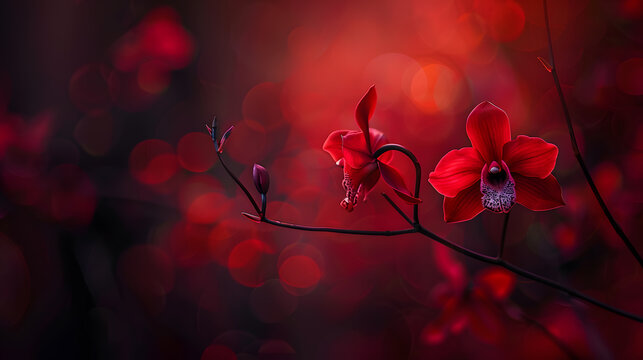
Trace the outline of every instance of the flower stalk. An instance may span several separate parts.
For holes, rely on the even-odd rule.
[[[548,12],[547,0],[543,0],[544,13],[550,57],[550,61],[548,65],[547,69],[552,75],[561,104],[569,135],[574,155],[582,170],[588,184],[602,211],[612,227],[642,268],[643,268],[643,259],[613,216],[601,195],[580,152],[575,135],[569,110],[563,93],[554,58],[553,44],[551,34],[550,24]]]

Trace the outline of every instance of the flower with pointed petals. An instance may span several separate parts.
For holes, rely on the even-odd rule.
[[[482,102],[472,110],[467,120],[466,130],[472,146],[450,151],[440,160],[435,169],[429,176],[429,182],[440,194],[444,195],[444,217],[446,222],[456,222],[470,220],[485,209],[501,213],[507,213],[516,202],[534,211],[550,210],[564,205],[560,185],[551,173],[554,168],[558,152],[558,147],[539,138],[520,135],[512,141],[508,115],[500,108],[489,102]]]
[[[388,151],[376,159],[373,154],[382,146],[389,143],[383,133],[378,130],[370,128],[369,123],[374,111],[377,97],[375,87],[372,85],[357,105],[355,116],[360,131],[342,130],[335,131],[330,134],[323,145],[323,150],[329,153],[338,166],[343,167],[344,175],[342,184],[347,196],[341,201],[341,206],[349,212],[353,210],[360,198],[366,199],[367,194],[372,190],[381,176],[400,198],[410,203],[419,203],[420,200],[412,196],[405,184],[401,175],[390,163],[393,155]]]

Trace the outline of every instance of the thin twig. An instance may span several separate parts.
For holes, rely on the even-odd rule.
[[[555,63],[548,11],[547,1],[543,0],[545,20],[550,56],[551,73],[560,99],[569,134],[574,155],[582,170],[587,182],[590,187],[604,214],[614,230],[621,239],[632,254],[636,259],[641,267],[643,267],[643,259],[612,215],[595,184],[588,168],[579,150],[572,124],[571,118],[564,96],[557,71],[557,67]]]
[[[218,151],[216,153],[220,162],[227,173],[235,182],[242,190],[245,194],[258,214],[262,213],[256,202],[252,196],[247,189],[241,182],[231,171],[227,166],[223,160],[223,159],[221,155]]]
[[[383,193],[381,195],[385,198],[388,203],[402,216],[410,225],[414,225],[413,221],[400,209],[398,205],[393,202],[393,201],[387,194]]]
[[[521,318],[528,324],[537,328],[546,336],[568,357],[573,360],[579,359],[571,349],[560,339],[550,331],[542,324],[536,320],[527,316],[522,314]]]
[[[311,232],[324,232],[371,236],[394,236],[406,234],[416,233],[418,229],[412,228],[402,230],[384,231],[364,230],[342,229],[326,227],[316,227],[293,224],[265,218],[257,220],[275,226]]]

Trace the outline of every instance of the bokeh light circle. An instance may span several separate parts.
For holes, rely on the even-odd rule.
[[[269,245],[262,241],[257,239],[251,239],[243,241],[235,246],[230,253],[228,259],[228,269],[231,275],[236,281],[245,286],[252,287],[257,287],[262,285],[268,278],[271,272],[271,255],[275,252]]]
[[[150,139],[139,142],[133,149],[130,154],[129,163],[130,172],[135,179],[144,184],[152,185],[162,183],[168,180],[174,176],[178,168],[176,156],[171,145],[164,141],[156,139]]]
[[[204,172],[210,169],[214,164],[216,157],[213,144],[210,136],[203,132],[192,132],[183,136],[179,141],[177,147],[178,160],[181,166],[187,170],[194,172]]]
[[[439,62],[433,62],[424,66],[413,75],[410,86],[410,98],[419,110],[427,114],[433,114],[443,112],[447,112],[458,109],[466,92],[466,85],[465,80],[462,75],[451,67]]]

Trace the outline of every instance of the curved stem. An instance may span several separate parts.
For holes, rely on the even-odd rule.
[[[220,162],[227,173],[235,182],[244,193],[251,203],[254,209],[256,210],[257,214],[261,214],[262,213],[258,206],[256,202],[247,189],[241,182],[231,171],[227,166],[223,160],[223,159],[221,155],[217,150],[217,156]]]
[[[587,182],[590,187],[604,214],[614,230],[624,243],[628,249],[636,259],[641,267],[643,267],[643,259],[612,215],[595,184],[592,178],[589,170],[582,157],[578,147],[570,115],[564,96],[558,75],[554,58],[553,45],[551,35],[550,25],[548,13],[547,1],[543,0],[545,20],[550,56],[551,73],[560,99],[569,134],[574,155],[582,170]]]
[[[413,221],[403,212],[387,194],[383,193],[381,194],[385,199],[410,225],[414,225]]]
[[[507,212],[504,219],[502,234],[501,238],[499,251],[498,255],[498,259],[501,259],[503,256],[505,242],[508,225],[509,221],[509,217],[511,212]]]
[[[421,176],[421,166],[419,162],[415,156],[412,152],[401,145],[395,144],[386,144],[378,149],[373,155],[376,160],[380,156],[386,152],[391,151],[397,151],[402,153],[406,156],[413,162],[415,169],[416,175],[415,184],[415,188],[414,197],[419,199]],[[419,224],[419,220],[418,209],[419,204],[413,204],[413,220],[414,224]]]

